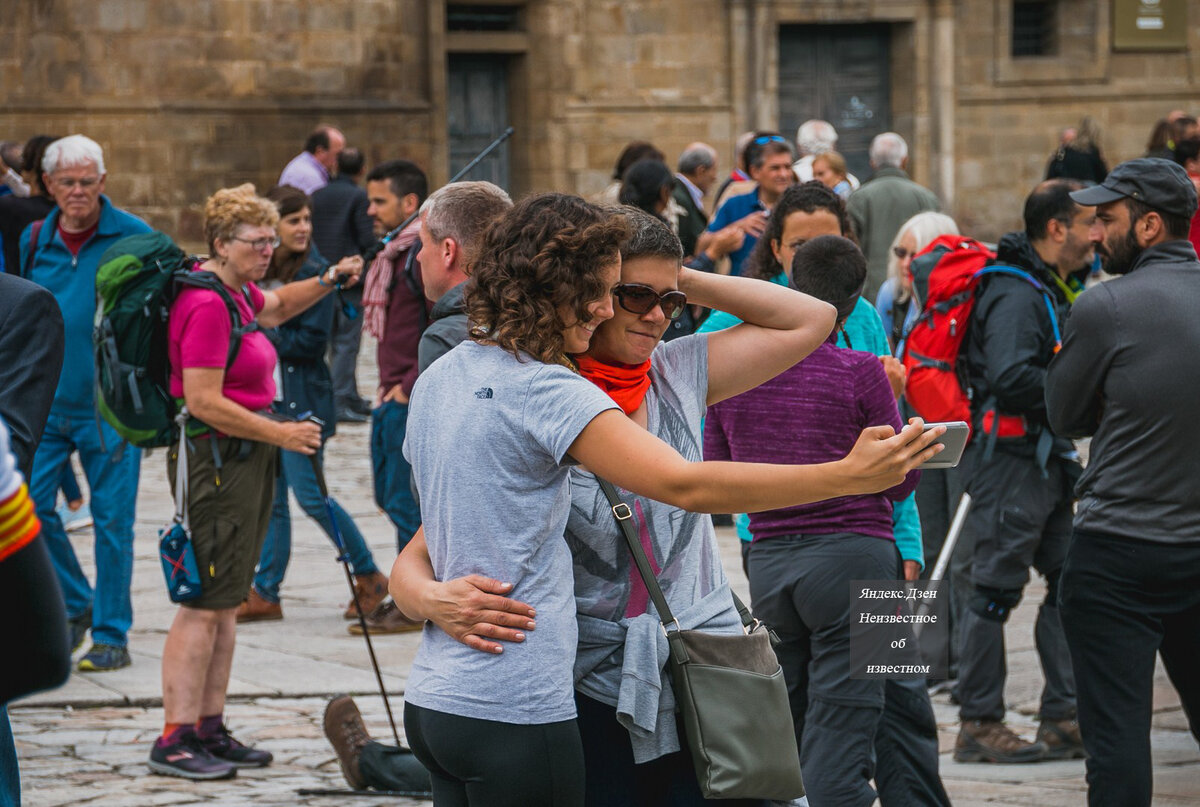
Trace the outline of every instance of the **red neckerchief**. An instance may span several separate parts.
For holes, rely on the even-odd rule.
[[[649,371],[651,364],[649,359],[639,365],[612,364],[603,363],[583,354],[574,356],[581,374],[611,397],[621,408],[626,415],[630,415],[640,407],[650,386]]]

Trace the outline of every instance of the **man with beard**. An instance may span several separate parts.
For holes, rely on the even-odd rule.
[[[1000,241],[996,263],[1020,269],[1030,277],[999,273],[986,275],[979,284],[964,351],[971,396],[974,439],[964,462],[965,486],[973,501],[966,528],[976,537],[972,566],[973,588],[963,620],[958,690],[961,727],[955,750],[955,760],[1018,763],[1083,756],[1075,714],[1075,685],[1057,606],[1058,583],[1070,533],[1073,484],[1079,473],[1078,457],[1070,441],[1056,435],[1047,423],[1044,396],[1046,369],[1058,347],[1059,324],[1082,287],[1075,273],[1090,264],[1094,252],[1088,234],[1095,217],[1094,209],[1077,204],[1069,194],[1082,186],[1076,180],[1054,179],[1038,185],[1026,200],[1024,210],[1025,231],[1006,234]],[[1047,594],[1036,619],[1035,640],[1046,681],[1040,708],[1041,723],[1035,742],[1026,742],[1004,724],[1004,686],[1006,674],[1004,624],[1020,600],[1032,566],[1047,579]]]
[[[1090,237],[1108,273],[1120,276],[1081,295],[1067,325],[1063,347],[1050,366],[1046,387],[1049,421],[1059,433],[1077,437],[1093,435],[1089,463],[1077,487],[1080,501],[1062,578],[1062,620],[1077,677],[1080,725],[1088,758],[1089,805],[1150,805],[1152,774],[1149,737],[1156,652],[1161,654],[1166,671],[1177,689],[1193,735],[1200,737],[1200,498],[1194,422],[1200,379],[1193,366],[1200,351],[1200,322],[1195,313],[1200,294],[1200,262],[1187,238],[1189,222],[1197,207],[1197,194],[1183,168],[1163,159],[1136,159],[1115,167],[1103,184],[1070,194],[1078,204],[1098,206]]]

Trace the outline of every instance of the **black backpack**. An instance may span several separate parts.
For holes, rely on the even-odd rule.
[[[227,372],[238,354],[242,337],[258,328],[256,321],[241,323],[241,314],[227,288],[213,272],[190,270],[196,259],[190,258],[164,234],[158,231],[126,237],[111,245],[102,256],[96,277],[97,302],[93,336],[96,372],[96,400],[100,415],[129,443],[144,448],[170,445],[174,431],[174,420],[181,403],[169,394],[169,368],[167,356],[167,322],[171,306],[182,287],[197,287],[215,291],[226,305],[233,325],[226,363]]]

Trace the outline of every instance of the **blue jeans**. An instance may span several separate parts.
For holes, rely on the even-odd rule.
[[[291,523],[287,489],[292,489],[300,506],[309,517],[316,521],[333,542],[333,529],[309,456],[284,450],[280,454],[280,477],[275,489],[275,498],[267,533],[254,579],[254,587],[263,598],[271,602],[279,602],[279,590],[289,562],[291,546]],[[367,575],[378,571],[372,555],[354,521],[337,502],[330,498],[330,506],[354,574]],[[316,456],[323,464],[323,451]]]
[[[126,646],[127,634],[132,622],[131,581],[133,562],[133,533],[141,457],[140,450],[124,442],[114,429],[93,417],[71,418],[51,413],[35,456],[30,492],[42,524],[42,532],[62,588],[68,618],[79,617],[92,608],[92,639],[97,643]],[[64,469],[73,451],[77,451],[88,483],[94,523],[96,582],[94,591],[82,569],[55,510]]]
[[[412,467],[402,453],[409,407],[393,401],[384,401],[372,414],[371,451],[375,501],[385,511],[396,527],[398,548],[402,551],[421,524],[419,508],[412,491]]]
[[[0,705],[0,807],[17,807],[21,804],[19,769],[14,740],[8,715],[5,706]]]

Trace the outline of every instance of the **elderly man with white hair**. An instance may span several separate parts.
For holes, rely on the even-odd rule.
[[[906,221],[918,213],[929,210],[940,211],[940,202],[931,191],[911,180],[905,170],[909,149],[903,138],[894,132],[885,132],[875,137],[870,145],[869,154],[874,176],[849,196],[847,207],[853,229],[868,262],[868,274],[864,297],[874,302],[879,289],[887,276],[888,255],[895,235]]]
[[[44,220],[31,224],[20,237],[22,275],[52,292],[62,312],[65,330],[64,363],[45,429],[35,455],[30,490],[65,598],[73,648],[80,645],[90,627],[94,644],[78,664],[81,671],[104,671],[128,666],[127,634],[133,620],[130,590],[133,561],[133,530],[141,452],[122,441],[120,435],[98,417],[93,391],[95,370],[92,347],[92,331],[96,302],[95,277],[101,256],[117,239],[152,230],[144,221],[115,207],[104,194],[106,177],[102,148],[84,135],[70,135],[47,146],[42,164],[45,183],[58,206]],[[59,481],[72,453],[78,452],[90,491],[95,533],[95,590],[82,570],[55,509]]]
[[[833,125],[826,120],[812,119],[801,124],[797,131],[797,145],[800,158],[792,165],[800,183],[813,180],[813,161],[817,155],[836,150],[839,135]],[[860,181],[853,174],[847,174],[846,178],[852,190],[857,190],[860,186]]]

